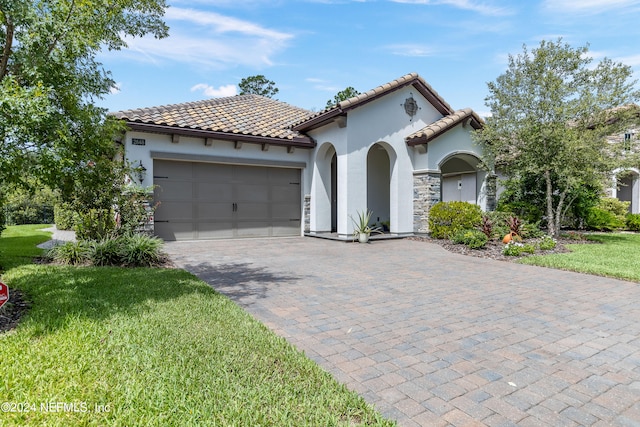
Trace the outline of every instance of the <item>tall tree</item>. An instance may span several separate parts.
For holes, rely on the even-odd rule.
[[[361,93],[354,88],[350,86],[339,92],[334,96],[333,100],[328,100],[326,104],[326,108],[336,105],[340,102],[356,96]]]
[[[264,75],[256,75],[243,78],[239,84],[240,91],[240,95],[253,94],[271,98],[279,92],[275,82],[267,79]]]
[[[102,49],[119,50],[126,47],[125,37],[150,34],[158,38],[167,37],[168,29],[162,19],[167,4],[162,0],[0,0],[0,184],[7,186],[29,185],[26,177],[36,177],[53,186],[72,192],[78,177],[95,175],[95,168],[87,168],[103,158],[110,159],[114,154],[114,134],[121,130],[121,125],[114,119],[107,117],[106,110],[95,106],[93,102],[108,93],[115,84],[111,76],[95,58]]]
[[[606,143],[604,137],[618,131],[625,125],[624,115],[630,114],[630,109],[616,107],[640,100],[640,92],[634,89],[631,67],[605,59],[594,65],[586,47],[573,48],[559,39],[555,41],[542,41],[539,47],[530,51],[524,45],[522,54],[509,57],[507,71],[488,84],[489,94],[485,101],[493,114],[476,136],[486,147],[485,163],[499,170],[512,180],[534,177],[543,182],[545,197],[545,215],[549,234],[558,235],[563,214],[573,201],[572,197],[580,187],[598,185],[610,180],[612,172],[630,152],[612,143]]]

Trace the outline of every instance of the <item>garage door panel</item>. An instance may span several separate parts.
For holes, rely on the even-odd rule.
[[[209,239],[232,238],[234,237],[233,223],[230,221],[226,222],[222,221],[218,221],[214,222],[199,222],[197,227],[198,231],[197,239]]]
[[[248,201],[263,202],[267,202],[269,199],[269,186],[265,184],[263,185],[256,185],[238,184],[235,188],[235,197],[238,202]]]
[[[274,221],[272,224],[272,236],[277,237],[294,236],[299,234],[300,230],[301,223],[298,219],[298,221]]]
[[[156,220],[169,220],[188,221],[192,221],[193,217],[193,204],[190,202],[186,203],[184,202],[162,201],[156,210],[154,216]]]
[[[155,160],[154,165],[154,184],[159,186],[155,192],[156,201],[160,202],[156,214],[156,234],[167,240],[238,238],[300,235],[301,213],[300,170],[257,166],[226,165],[162,160]]]
[[[199,222],[205,220],[221,220],[230,221],[233,219],[234,215],[232,204],[228,203],[208,203],[200,202],[196,205],[197,217]]]
[[[186,179],[191,180],[193,175],[193,164],[188,162],[166,161],[162,161],[156,160],[154,163],[154,176],[160,177],[164,179],[170,179],[174,180],[179,179]]]
[[[162,239],[171,241],[178,240],[189,240],[194,239],[194,230],[193,223],[161,222],[156,221],[154,225],[155,234]]]
[[[194,170],[194,179],[199,181],[216,182],[228,182],[232,181],[234,168],[232,165],[224,165],[220,164],[214,165],[206,163],[197,163]]]
[[[155,191],[162,199],[186,201],[191,201],[194,196],[192,183],[189,181],[165,181],[157,184],[158,186]]]
[[[272,168],[269,172],[269,183],[276,185],[280,184],[283,185],[288,185],[291,183],[299,184],[300,179],[299,178],[300,174],[298,169]]]
[[[245,220],[262,219],[269,219],[269,205],[266,203],[258,203],[240,202],[237,203],[236,216],[239,221]]]
[[[289,204],[280,204],[272,206],[272,217],[274,220],[279,219],[299,219],[301,215],[299,205],[291,203]]]
[[[263,167],[243,166],[235,166],[234,171],[233,177],[233,181],[237,183],[245,183],[249,184],[254,183],[259,184],[268,182],[268,168]]]
[[[272,194],[271,201],[277,203],[284,202],[288,202],[292,201],[299,200],[300,186],[288,185],[286,186],[272,186],[271,189]]]
[[[237,236],[246,238],[249,237],[270,237],[270,223],[266,221],[240,222],[240,220],[237,224]]]
[[[234,201],[233,195],[232,186],[226,183],[214,183],[198,182],[196,185],[196,199],[199,201],[224,201],[230,204]]]

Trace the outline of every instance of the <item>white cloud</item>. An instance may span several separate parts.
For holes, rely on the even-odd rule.
[[[248,36],[253,36],[278,41],[289,40],[293,35],[265,28],[250,22],[211,12],[197,11],[199,10],[177,8],[168,8],[164,18],[168,21],[184,21],[206,27],[217,33],[239,33]]]
[[[386,50],[395,55],[401,56],[414,57],[426,57],[431,56],[435,54],[435,49],[431,48],[430,46],[418,44],[394,44],[382,47]]]
[[[121,92],[121,83],[117,82],[110,88],[109,93],[113,95]]]
[[[491,15],[496,16],[509,15],[513,13],[512,11],[504,7],[500,7],[489,4],[486,2],[482,2],[474,0],[389,0],[396,3],[416,4],[433,5],[449,5],[461,9],[476,12],[485,15]]]
[[[222,97],[235,96],[237,93],[237,88],[234,84],[221,86],[218,88],[216,88],[204,83],[199,84],[195,85],[190,89],[192,93],[193,92],[200,91],[206,96],[211,97]]]
[[[543,6],[551,10],[573,13],[596,13],[603,12],[608,10],[621,9],[640,5],[640,0],[544,0]]]
[[[632,55],[621,57],[616,58],[615,60],[624,64],[635,68],[636,67],[640,67],[640,54],[635,54],[637,55]]]
[[[165,62],[178,62],[201,67],[220,69],[245,65],[258,68],[273,65],[273,57],[285,49],[289,41],[294,35],[263,27],[254,23],[214,13],[173,7],[168,9],[165,18],[171,28],[170,37],[159,40],[151,37],[135,38],[126,38],[129,49],[118,53],[119,57],[127,57],[127,60],[156,63]]]

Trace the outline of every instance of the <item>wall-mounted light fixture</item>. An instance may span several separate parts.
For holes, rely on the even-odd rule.
[[[142,184],[146,177],[147,170],[144,166],[140,159],[139,164],[139,165],[134,168],[134,172],[137,178],[139,183]]]

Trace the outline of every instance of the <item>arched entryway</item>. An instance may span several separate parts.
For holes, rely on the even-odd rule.
[[[640,186],[639,173],[634,170],[629,170],[618,173],[617,178],[617,188],[616,197],[621,201],[629,201],[629,213],[640,213],[640,204],[638,198],[640,195]]]
[[[441,185],[441,201],[464,201],[478,205],[480,192],[482,185],[482,179],[479,179],[478,167],[480,160],[472,154],[464,153],[459,153],[450,156],[443,161],[440,166],[442,180]]]
[[[318,232],[337,232],[338,180],[337,175],[338,169],[336,148],[328,142],[321,145],[316,154],[311,202],[311,231]]]
[[[371,221],[383,227],[387,230],[389,226],[391,217],[391,159],[387,150],[382,144],[376,143],[369,149],[367,157],[367,208],[373,213]]]

